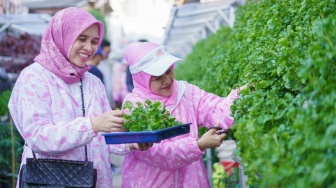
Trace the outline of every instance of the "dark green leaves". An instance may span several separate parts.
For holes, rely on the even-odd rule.
[[[3,116],[8,115],[9,111],[8,106],[9,99],[11,94],[12,89],[8,90],[7,90],[1,93],[0,96],[0,116]]]

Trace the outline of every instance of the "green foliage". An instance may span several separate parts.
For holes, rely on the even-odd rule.
[[[196,80],[195,84],[210,92],[223,96],[233,88],[249,83],[253,83],[248,89],[243,91],[240,99],[236,100],[231,108],[235,119],[235,124],[232,128],[243,164],[245,172],[248,176],[248,184],[263,187],[336,187],[336,163],[335,159],[336,155],[336,79],[335,69],[336,55],[336,0],[311,0],[303,1],[289,0],[285,1],[271,0],[262,0],[257,2],[251,2],[237,9],[235,24],[231,31],[226,33],[220,31],[207,40],[200,42],[201,46],[196,45],[190,57],[207,57],[207,60],[201,59],[187,59],[183,64],[183,70],[175,70],[177,72],[186,70],[197,73],[202,78],[191,78]],[[183,74],[179,74],[179,79],[189,80]],[[198,68],[201,63],[203,68]]]
[[[0,116],[3,116],[8,115],[8,104],[11,93],[11,90],[9,90],[2,92],[0,95]]]
[[[312,187],[336,187],[336,173],[334,169],[336,166],[335,156],[336,158],[336,110],[335,112],[336,99],[336,19],[335,15],[331,15],[327,18],[319,21],[314,24],[311,33],[314,42],[309,46],[307,53],[307,57],[303,62],[303,67],[299,73],[299,77],[303,82],[307,83],[303,89],[303,94],[297,97],[305,101],[304,107],[299,110],[291,128],[296,135],[289,140],[288,149],[295,158],[291,160],[302,168],[292,171],[298,176],[297,182],[302,181],[306,182]]]
[[[130,132],[139,131],[149,131],[158,130],[183,124],[181,122],[175,121],[175,117],[170,116],[170,112],[166,110],[166,109],[160,101],[155,101],[153,102],[147,99],[144,104],[137,102],[137,107],[134,107],[132,103],[128,101],[124,104],[123,109],[127,109],[132,113],[128,114],[125,114],[124,117],[127,121],[123,124],[126,131],[132,131]]]
[[[192,53],[186,58],[185,62],[179,63],[176,68],[175,73],[176,79],[181,79],[186,80],[190,83],[195,84],[199,86],[203,89],[207,91],[211,91],[216,94],[223,95],[223,87],[225,87],[228,91],[230,86],[221,83],[222,78],[220,79],[216,76],[217,72],[231,72],[226,70],[230,70],[230,67],[224,67],[225,64],[221,54],[225,52],[226,48],[229,48],[227,41],[230,39],[229,34],[230,36],[231,29],[227,27],[224,27],[219,30],[217,35],[212,35],[207,39],[196,44],[194,48]],[[208,84],[207,80],[209,76],[213,78],[211,82],[212,84]],[[208,66],[212,64],[220,65],[222,66]],[[225,75],[232,77],[237,75]]]
[[[0,185],[6,185],[14,187],[15,179],[17,178],[17,174],[19,170],[23,145],[23,140],[21,136],[16,129],[15,126],[7,122],[0,122]],[[0,116],[9,116],[8,104],[11,93],[11,89],[0,93]]]
[[[1,182],[8,185],[12,185],[14,188],[15,179],[17,178],[17,174],[19,170],[20,165],[21,157],[23,146],[23,140],[21,136],[15,128],[15,126],[5,123],[0,123],[0,184],[1,186]],[[13,130],[10,129],[13,128]],[[12,180],[10,179],[13,178]]]
[[[108,25],[105,19],[105,17],[100,11],[95,9],[90,9],[92,10],[87,11],[91,14],[98,20],[102,22],[104,26],[104,36],[106,39],[108,29]]]
[[[230,169],[233,171],[229,172],[226,172],[223,165],[220,163],[217,162],[213,164],[212,184],[212,187],[215,188],[235,188],[235,187],[239,188],[239,172],[238,168],[234,168]],[[252,185],[251,188],[253,188]]]
[[[226,188],[225,184],[225,180],[227,177],[227,173],[226,173],[224,168],[222,164],[220,163],[214,163],[213,166],[212,180],[212,184],[213,188]]]
[[[208,128],[204,127],[199,127],[198,130],[198,138],[201,138],[203,134],[209,130]]]

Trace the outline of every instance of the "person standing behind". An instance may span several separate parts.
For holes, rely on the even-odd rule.
[[[6,91],[10,89],[11,89],[11,84],[9,80],[9,78],[6,71],[2,68],[0,68],[0,94],[2,94],[2,92]]]
[[[129,93],[126,84],[126,72],[127,64],[124,63],[123,59],[119,59],[119,60],[114,62],[113,69],[113,99],[115,104],[115,108],[121,108],[122,102],[126,95]]]
[[[126,84],[128,92],[132,92],[132,91],[134,88],[133,82],[132,75],[129,69],[129,67],[127,64],[126,73],[126,77],[125,81],[126,79]]]
[[[103,39],[102,44],[100,45],[102,49],[102,55],[103,57],[99,64],[98,63],[97,67],[103,75],[103,81],[111,107],[114,107],[115,105],[113,99],[113,93],[112,86],[113,88],[112,79],[112,66],[113,64],[111,59],[109,59],[109,55],[111,51],[111,44],[107,39]]]
[[[134,86],[132,93],[125,97],[123,104],[127,101],[132,102],[135,106],[137,102],[144,103],[146,99],[161,101],[173,117],[174,115],[177,121],[184,123],[191,123],[190,128],[191,133],[163,140],[159,143],[154,143],[152,147],[146,151],[142,152],[135,151],[126,155],[122,168],[122,187],[125,188],[135,187],[140,188],[157,187],[172,188],[209,188],[210,184],[207,175],[206,169],[202,157],[206,149],[220,146],[226,134],[219,134],[215,129],[211,129],[204,134],[201,138],[198,138],[198,127],[202,125],[208,128],[215,126],[219,126],[226,129],[233,125],[234,119],[230,116],[231,112],[230,107],[235,99],[239,97],[239,89],[232,90],[228,97],[222,97],[203,91],[198,87],[183,81],[177,81],[174,77],[174,64],[182,60],[168,53],[164,46],[149,42],[134,42],[127,46],[124,53],[125,62],[130,66],[130,71],[132,74]],[[239,88],[243,90],[246,86]]]
[[[8,106],[15,125],[26,143],[23,149],[21,165],[25,164],[27,158],[33,157],[32,151],[36,153],[36,158],[43,158],[73,160],[85,160],[85,145],[87,148],[88,160],[93,162],[94,167],[97,171],[97,179],[96,186],[100,188],[112,188],[112,172],[110,162],[110,153],[124,155],[134,149],[144,150],[149,148],[152,144],[129,144],[107,145],[102,134],[106,132],[118,132],[123,131],[123,111],[119,110],[112,111],[107,98],[104,86],[97,77],[87,72],[91,68],[86,64],[95,54],[104,35],[104,28],[103,24],[82,8],[71,7],[58,11],[49,23],[42,38],[40,54],[34,58],[34,63],[24,69],[19,76],[13,88]],[[16,187],[20,187],[18,182]]]
[[[102,60],[104,60],[108,59],[109,54],[111,50],[111,44],[107,39],[103,39],[101,45],[100,45],[102,49],[102,58],[103,56]]]
[[[87,72],[89,72],[96,76],[100,79],[103,84],[104,82],[104,77],[102,73],[97,67],[100,63],[103,58],[103,54],[102,47],[99,47],[97,52],[95,54],[91,59],[91,60],[88,61],[88,65],[92,66],[91,67],[91,69]]]

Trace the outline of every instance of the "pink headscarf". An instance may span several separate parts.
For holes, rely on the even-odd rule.
[[[179,94],[179,88],[176,80],[174,80],[173,87],[173,91],[171,95],[167,97],[158,95],[152,92],[150,88],[150,83],[151,75],[143,71],[141,71],[136,73],[132,73],[134,88],[132,92],[134,94],[142,96],[144,98],[154,100],[152,101],[158,100],[162,102],[166,107],[175,106],[179,102],[178,98]],[[157,44],[149,42],[134,42],[129,44],[125,50],[124,57],[125,61],[131,68],[140,61],[144,60],[148,54],[152,52],[161,46]],[[153,66],[157,66],[158,69],[162,69],[160,71],[164,73],[169,67],[173,66],[177,59],[171,60],[173,59],[168,57],[169,61],[167,65],[167,60],[163,61],[159,60],[146,59],[151,62],[145,67]],[[167,54],[169,56],[173,56],[168,53]],[[161,66],[165,63],[165,67]]]
[[[71,63],[69,59],[71,48],[75,41],[81,33],[91,25],[96,24],[99,26],[99,45],[103,39],[104,33],[104,25],[100,21],[95,19],[91,14],[84,10],[80,8],[74,7],[70,7],[57,12],[51,20],[46,30],[42,39],[41,46],[40,54],[33,60],[42,65],[44,68],[58,76],[68,84],[79,82],[84,73],[91,68],[87,65],[84,67],[78,67]]]

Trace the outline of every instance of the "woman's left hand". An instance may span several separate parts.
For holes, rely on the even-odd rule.
[[[153,146],[153,143],[133,143],[129,145],[129,146],[132,152],[132,150],[137,150],[144,151],[148,149]]]
[[[237,88],[238,90],[238,94],[243,90],[247,88],[249,83],[246,84]]]

